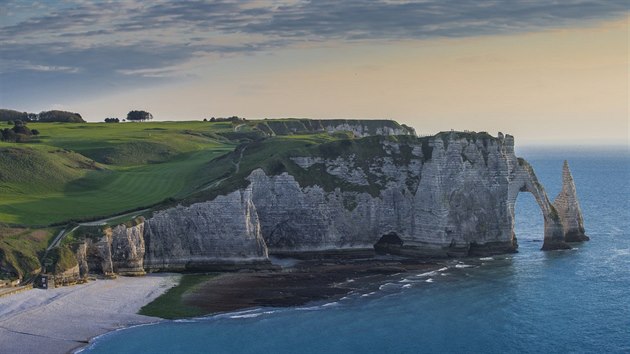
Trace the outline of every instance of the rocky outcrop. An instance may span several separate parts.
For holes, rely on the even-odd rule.
[[[144,219],[140,218],[135,220],[133,225],[122,224],[113,228],[109,227],[105,228],[99,238],[87,238],[75,247],[75,256],[79,265],[81,277],[85,277],[89,272],[94,273],[100,273],[107,276],[122,275],[144,275],[144,256],[145,252],[144,241]]]
[[[129,227],[125,225],[119,225],[113,228],[111,232],[111,254],[112,266],[115,273],[123,275],[145,275],[143,259],[145,254],[144,229],[144,222],[140,221],[137,225]]]
[[[245,188],[207,202],[197,203],[186,207],[180,206],[155,213],[152,217],[145,222],[144,242],[146,251],[144,261],[144,268],[148,270],[222,269],[226,268],[269,265],[267,249],[261,234],[257,212],[251,197],[252,193],[251,188]]]
[[[87,260],[87,242],[82,242],[76,246],[75,251],[75,255],[79,268],[79,274],[82,279],[88,276],[89,270],[89,266]]]
[[[589,240],[589,237],[585,235],[582,213],[577,197],[574,181],[569,168],[568,162],[565,159],[563,167],[562,184],[562,189],[554,201],[553,204],[558,214],[563,227],[564,235],[564,241],[569,242],[580,242]]]

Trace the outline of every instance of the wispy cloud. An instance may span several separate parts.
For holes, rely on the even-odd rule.
[[[78,76],[85,81],[129,77],[151,80],[177,77],[178,66],[199,56],[257,52],[298,45],[305,42],[344,41],[382,41],[503,34],[564,27],[587,21],[594,21],[620,17],[627,13],[627,2],[612,0],[570,0],[561,2],[542,0],[516,1],[481,0],[477,1],[436,0],[408,1],[385,0],[381,1],[303,1],[299,0],[239,1],[170,1],[158,0],[150,2],[138,0],[114,1],[43,1],[24,6],[24,2],[8,0],[0,7],[0,41],[0,80],[22,78],[25,87],[32,87],[32,83],[23,80],[37,78],[39,85],[45,85],[47,77],[37,77],[36,73],[51,73],[73,75],[69,80],[76,82]]]

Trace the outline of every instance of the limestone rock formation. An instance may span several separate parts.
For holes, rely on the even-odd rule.
[[[82,279],[88,276],[89,270],[89,266],[87,260],[87,242],[83,242],[76,246],[75,252],[75,256],[79,267],[79,274]]]
[[[122,224],[113,228],[109,227],[105,228],[102,235],[97,239],[87,238],[81,243],[76,245],[74,253],[78,263],[81,277],[87,276],[88,272],[97,273],[101,273],[107,276],[120,275],[144,275],[144,218],[135,219],[135,225],[128,225]]]
[[[261,236],[257,212],[251,197],[252,193],[251,188],[235,191],[225,196],[220,196],[211,201],[193,204],[187,207],[182,206],[158,212],[145,222],[144,242],[146,251],[143,266],[148,270],[171,270],[231,268],[236,264],[243,266],[248,264],[257,265],[269,265],[267,250],[265,243]]]
[[[567,242],[579,242],[589,240],[589,237],[585,235],[582,213],[578,202],[576,190],[572,175],[569,168],[568,161],[565,160],[563,165],[562,184],[562,189],[554,201],[553,204],[557,211],[564,230],[564,240]]]
[[[530,192],[534,197],[542,212],[544,223],[544,241],[542,250],[568,249],[572,248],[564,241],[564,230],[558,213],[554,206],[550,201],[544,188],[539,182],[531,166],[523,159],[518,159],[518,168],[514,169],[515,173],[511,190],[509,194],[509,203],[512,209],[512,217],[514,214],[514,206],[516,199],[518,193],[524,191]]]
[[[98,272],[108,276],[114,275],[114,271],[111,253],[112,255],[111,249],[112,237],[111,228],[107,228],[101,238],[96,240],[88,239],[86,240],[87,244],[86,260],[90,272]]]
[[[144,223],[142,219],[138,224],[130,227],[123,225],[119,225],[112,229],[111,246],[111,254],[112,266],[115,273],[122,275],[141,275],[145,274],[143,261],[145,253],[144,232]]]

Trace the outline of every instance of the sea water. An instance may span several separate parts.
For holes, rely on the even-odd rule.
[[[543,229],[542,216],[532,196],[524,193],[519,196],[516,207],[516,230],[520,251],[516,254],[453,261],[437,271],[393,276],[378,287],[378,291],[352,293],[339,299],[292,308],[261,308],[184,321],[169,321],[117,331],[100,337],[86,349],[86,353],[187,353],[196,352],[219,353],[419,353],[424,352],[481,353],[565,353],[569,352],[630,353],[630,156],[627,150],[549,149],[528,149],[518,153],[529,160],[552,199],[560,191],[562,162],[568,158],[573,174],[590,242],[576,245],[573,250],[541,252]]]

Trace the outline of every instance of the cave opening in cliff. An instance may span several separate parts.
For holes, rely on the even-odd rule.
[[[521,246],[524,246],[523,242],[542,242],[544,238],[544,217],[540,207],[531,193],[527,192],[522,192],[518,194],[514,209],[515,214],[514,227],[515,234]]]
[[[378,254],[400,254],[403,244],[402,240],[396,233],[392,232],[382,236],[379,240],[374,246],[375,252]]]

